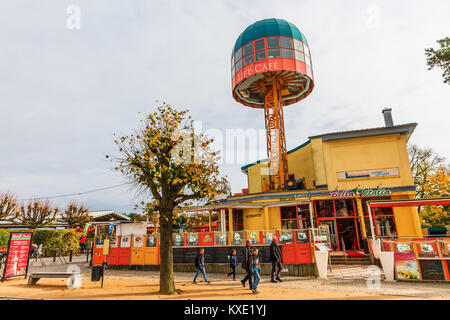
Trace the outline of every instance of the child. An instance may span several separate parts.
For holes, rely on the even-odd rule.
[[[230,262],[230,266],[232,270],[231,272],[227,273],[227,280],[232,273],[233,276],[233,281],[237,280],[236,279],[236,268],[238,265],[238,261],[235,248],[231,251]]]
[[[204,280],[208,285],[210,282],[207,278],[204,267],[204,249],[200,249],[199,253],[196,258],[195,262],[195,266],[197,269],[197,271],[194,277],[193,282],[195,284],[197,284],[196,280],[200,272],[201,272],[204,278]]]
[[[252,255],[249,262],[250,269],[252,273],[253,278],[252,285],[253,285],[251,289],[254,294],[258,294],[259,292],[257,289],[259,283],[261,279],[260,274],[260,270],[258,252],[258,250],[255,246],[252,250]]]

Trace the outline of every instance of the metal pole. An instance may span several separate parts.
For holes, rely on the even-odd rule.
[[[73,255],[73,247],[71,247],[69,257],[69,263],[73,262],[72,261]]]
[[[372,240],[375,241],[375,232],[373,222],[372,214],[370,205],[370,201],[368,201],[367,204],[369,216],[370,227],[371,227]]]
[[[57,248],[55,246],[53,257],[53,262],[57,262],[56,261]]]

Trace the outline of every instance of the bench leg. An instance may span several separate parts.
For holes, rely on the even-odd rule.
[[[39,278],[35,278],[29,277],[28,280],[28,285],[36,285],[36,283],[41,279]]]

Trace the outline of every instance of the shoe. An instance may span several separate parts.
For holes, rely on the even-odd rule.
[[[254,289],[252,289],[252,293],[255,294],[257,294],[257,291]]]
[[[254,289],[254,292],[257,294],[259,294],[259,291],[256,289]]]
[[[243,287],[245,287],[245,283],[242,279],[240,282],[242,283]]]
[[[275,279],[279,282],[284,282],[280,279]]]
[[[193,284],[197,284],[197,282],[195,281],[193,281]]]
[[[207,284],[210,284],[210,281],[206,281]]]
[[[278,283],[276,282],[278,281],[272,280],[269,282],[276,283]]]
[[[233,281],[236,281],[238,279],[233,279]]]
[[[227,274],[226,277],[227,281],[229,277],[229,274]]]

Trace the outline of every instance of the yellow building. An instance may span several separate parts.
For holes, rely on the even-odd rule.
[[[415,197],[415,187],[409,163],[406,143],[416,127],[416,123],[393,125],[390,108],[383,110],[385,121],[384,127],[330,133],[309,137],[308,141],[288,152],[288,165],[289,179],[287,183],[289,190],[278,192],[267,191],[268,178],[267,173],[267,160],[262,160],[243,166],[242,171],[248,176],[248,191],[229,197],[218,205],[205,207],[205,209],[220,211],[220,231],[305,229],[311,227],[311,218],[313,227],[328,233],[334,249],[341,250],[344,244],[347,250],[361,250],[363,246],[363,239],[372,236],[366,202],[370,199],[409,199]],[[421,235],[421,230],[416,207],[380,208],[373,212],[373,225],[377,236],[406,236]]]

